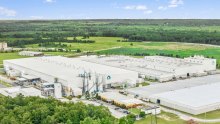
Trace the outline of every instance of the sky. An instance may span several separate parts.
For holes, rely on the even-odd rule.
[[[0,20],[10,19],[23,20],[48,19],[220,19],[220,0],[0,0]]]

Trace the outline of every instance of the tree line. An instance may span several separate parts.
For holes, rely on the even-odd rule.
[[[63,44],[61,46],[61,43],[95,43],[95,41],[94,40],[86,39],[78,39],[75,37],[71,40],[70,40],[65,37],[54,37],[48,38],[36,37],[35,35],[34,39],[28,40],[18,40],[8,41],[8,45],[13,47],[14,46],[21,47],[21,48],[25,46],[26,45],[35,44],[39,44],[39,46],[56,46],[55,42],[58,42],[59,43],[58,46],[65,47],[67,47],[67,45]]]
[[[85,37],[94,36],[119,37],[123,37],[124,38],[123,42],[135,42],[148,41],[181,42],[199,43],[220,45],[220,20],[195,20],[191,19],[187,20],[178,20],[172,19],[170,20],[75,20],[39,21],[12,21],[5,23],[4,21],[0,21],[0,38],[32,38],[36,37],[49,38],[53,40],[57,37],[60,37],[62,41],[58,42],[69,42],[64,39],[67,37],[72,37],[81,36]],[[34,40],[32,41],[27,41],[16,41],[22,43],[20,44],[25,44],[22,42],[42,42]],[[82,41],[76,41],[74,42],[90,43],[94,41]],[[49,40],[43,39],[44,42]],[[16,43],[10,43],[14,45]]]
[[[21,95],[16,96],[15,98],[0,96],[0,123],[3,124],[59,124],[113,124],[133,124],[135,120],[133,115],[130,115],[126,117],[119,119],[114,118],[111,114],[108,108],[102,106],[86,105],[81,102],[73,103],[68,103],[59,101],[52,98],[46,98],[48,99],[36,97],[25,97]]]

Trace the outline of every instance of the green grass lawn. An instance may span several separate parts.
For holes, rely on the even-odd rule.
[[[173,114],[164,112],[160,113],[162,114],[157,115],[157,124],[186,124],[186,122],[182,120],[177,116]],[[135,122],[135,124],[151,124],[151,120],[153,123],[154,124],[155,124],[156,120],[155,116],[153,114],[152,116],[148,115],[143,119]]]
[[[209,112],[205,114],[204,112],[204,114],[196,115],[195,117],[203,119],[220,119],[220,110],[214,110],[216,111]]]
[[[79,49],[83,51],[93,51],[112,48],[115,47],[125,47],[130,46],[130,43],[121,42],[117,42],[117,40],[122,40],[122,38],[116,37],[91,37],[88,39],[96,41],[95,43],[63,43],[61,44],[66,44],[67,46],[66,50],[67,49],[71,49],[74,50]],[[37,48],[39,47],[38,44],[34,44],[30,45],[26,45],[26,47]],[[69,38],[66,38],[70,40],[74,38],[72,37],[68,37]],[[81,39],[81,37],[76,37],[79,39]]]
[[[83,51],[91,51],[102,50],[116,47],[131,48],[139,48],[148,49],[167,50],[203,50],[210,47],[205,46],[201,45],[195,45],[182,43],[164,42],[116,42],[119,40],[123,40],[123,38],[117,37],[90,37],[89,40],[93,40],[96,42],[94,43],[62,43],[60,44],[65,44],[67,45],[66,49],[74,49],[72,50],[80,49]],[[37,48],[39,47],[38,44],[33,44],[31,45],[26,45],[26,47],[33,48]],[[72,40],[73,38],[74,37],[69,37],[66,39]],[[77,37],[77,39],[82,39],[82,37]],[[133,45],[130,44],[132,43]]]
[[[162,110],[162,113],[158,115],[157,116],[157,124],[187,124],[187,122],[181,119],[176,115],[171,113],[163,112]],[[139,120],[134,123],[137,124],[151,124],[151,120],[153,123],[154,124],[155,124],[156,121],[155,116],[151,115],[153,116],[148,115],[143,119]],[[208,124],[206,123],[197,123],[200,124]],[[213,124],[220,124],[220,123],[210,123]],[[218,116],[220,115],[215,115]]]
[[[136,108],[132,108],[128,110],[130,112],[135,115],[139,115],[141,111],[140,109]]]
[[[19,54],[16,52],[12,52],[14,53],[0,53],[0,65],[4,64],[3,63],[3,60],[13,59],[24,58],[26,57],[24,56],[17,55]]]
[[[18,55],[18,52],[13,52],[11,53],[0,53],[0,68],[4,67],[3,66],[3,60],[15,59],[22,58],[27,58],[27,56],[22,56]],[[66,56],[73,54],[75,52],[44,52],[45,55],[55,55],[53,56],[57,55],[61,55]]]
[[[162,53],[167,54],[173,54],[174,56],[178,55],[181,57],[187,57],[193,55],[203,55],[206,57],[213,57],[217,59],[218,60],[218,64],[220,64],[220,48],[208,46],[197,44],[177,43],[173,42],[132,42],[133,45],[131,45],[131,42],[116,42],[119,40],[123,40],[123,38],[117,37],[91,37],[88,39],[93,40],[97,41],[94,43],[61,43],[63,44],[67,44],[67,47],[64,49],[69,49],[74,50],[79,49],[82,51],[91,51],[96,52],[99,54],[113,54],[128,55],[135,56],[135,54],[147,54],[154,55]],[[75,54],[73,53],[58,52],[56,53],[52,52],[49,54],[56,55],[66,55]],[[28,45],[25,47],[39,48],[38,44],[33,44],[32,45]],[[69,37],[66,39],[72,40],[73,38],[74,37]],[[80,39],[83,37],[78,37],[76,38]],[[115,48],[116,49],[111,49],[111,48]],[[121,47],[119,48],[116,47]]]
[[[12,87],[12,85],[6,82],[0,80],[0,84],[6,87]]]
[[[141,86],[147,86],[151,84],[147,82],[143,82],[141,83],[137,83],[136,87],[137,86],[138,88],[141,84]]]

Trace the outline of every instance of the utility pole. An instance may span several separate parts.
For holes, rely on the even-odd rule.
[[[152,114],[150,114],[151,118],[151,124],[153,124],[152,118]]]
[[[157,124],[157,117],[156,110],[156,106],[155,109],[155,120],[156,124]]]

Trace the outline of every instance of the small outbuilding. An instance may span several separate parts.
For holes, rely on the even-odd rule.
[[[45,54],[41,52],[29,51],[22,51],[18,53],[20,54],[18,55],[25,56],[32,56],[30,57],[39,56],[43,56]]]
[[[105,93],[100,93],[99,96],[100,96],[102,100],[107,102],[112,103],[118,106],[128,108],[135,108],[135,107],[143,105],[143,102],[140,100],[126,96],[116,92],[103,92]]]

